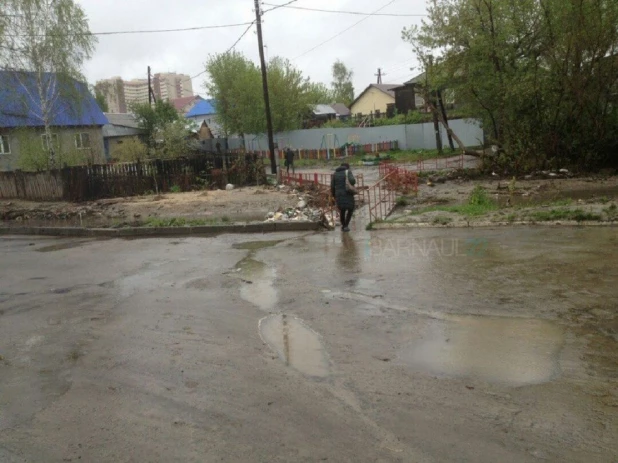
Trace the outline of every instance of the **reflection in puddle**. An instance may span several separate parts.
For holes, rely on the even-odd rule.
[[[238,266],[239,271],[238,275],[242,280],[240,292],[241,297],[246,301],[252,303],[262,310],[269,311],[273,309],[277,302],[278,294],[274,284],[276,273],[274,269],[265,265],[265,263],[249,258],[240,262]]]
[[[560,374],[558,355],[563,345],[563,332],[559,327],[548,321],[531,319],[467,316],[454,316],[444,320],[432,320],[423,339],[403,351],[401,355],[402,360],[414,367],[438,375],[477,378],[491,382],[519,386],[549,382]]]
[[[329,359],[317,333],[307,326],[300,319],[282,314],[267,317],[260,320],[259,329],[262,340],[270,346],[286,364],[308,376],[322,378],[329,376]]]

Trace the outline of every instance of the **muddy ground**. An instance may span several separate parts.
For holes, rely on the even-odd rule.
[[[360,220],[349,235],[336,232],[174,239],[90,240],[0,237],[0,461],[5,462],[278,462],[587,462],[615,463],[618,452],[618,288],[618,238],[612,228],[439,229],[366,232]]]
[[[590,177],[534,180],[517,180],[513,183],[510,179],[474,178],[477,174],[473,171],[445,171],[420,178],[418,196],[406,196],[404,203],[390,217],[391,221],[403,223],[460,226],[476,222],[525,222],[531,220],[522,211],[532,212],[547,209],[559,200],[572,199],[568,207],[599,216],[605,221],[618,220],[618,201],[618,177]],[[271,187],[247,187],[228,191],[218,190],[109,199],[82,203],[20,201],[16,200],[0,200],[0,226],[30,225],[110,227],[148,224],[148,220],[177,218],[202,220],[206,222],[252,222],[265,220],[268,213],[295,207],[301,198],[313,205],[309,197],[291,188],[278,189]],[[476,186],[483,186],[489,195],[499,206],[498,210],[473,218],[447,212],[431,212],[419,215],[417,210],[432,206],[464,204]],[[379,174],[377,167],[359,167],[352,169],[356,175],[362,174],[366,186],[374,184],[378,180]],[[321,173],[329,173],[328,169],[317,169]],[[298,168],[297,172],[309,172]]]
[[[221,190],[180,193],[170,193],[124,198],[105,199],[97,201],[80,203],[54,202],[41,202],[10,200],[0,201],[0,216],[6,224],[44,223],[51,222],[55,225],[113,226],[143,222],[149,218],[178,218],[233,222],[263,221],[269,212],[295,206],[299,200],[299,196],[288,189],[281,191],[273,188],[261,187],[246,187],[227,191]]]
[[[408,195],[390,217],[388,221],[402,223],[456,226],[473,225],[477,223],[533,223],[537,217],[556,209],[561,211],[570,210],[583,212],[582,216],[599,217],[591,222],[618,222],[618,176],[528,180],[489,179],[468,180],[464,178],[457,178],[457,173],[449,177],[441,177],[437,175],[421,179],[418,196]],[[442,211],[418,212],[433,206],[452,206],[466,203],[474,189],[479,186],[483,187],[489,198],[497,204],[497,209],[478,216],[466,216],[465,214]]]

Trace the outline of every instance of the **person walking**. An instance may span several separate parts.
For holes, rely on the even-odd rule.
[[[335,170],[331,180],[331,193],[335,200],[340,213],[340,219],[343,232],[350,232],[349,226],[355,207],[355,191],[354,187],[356,180],[351,171],[348,163],[344,163]]]
[[[294,157],[294,153],[291,148],[288,148],[285,153],[285,167],[287,168],[287,172],[288,176],[290,172],[290,166],[292,169],[292,171],[295,176]]]

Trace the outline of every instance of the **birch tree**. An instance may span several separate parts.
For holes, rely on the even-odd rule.
[[[49,168],[56,168],[56,148],[51,131],[51,125],[61,109],[58,104],[59,100],[74,100],[77,104],[71,105],[77,108],[81,107],[76,100],[85,97],[75,84],[75,80],[84,81],[81,72],[83,63],[92,56],[97,39],[90,32],[87,18],[83,9],[72,0],[3,0],[1,10],[0,67],[5,71],[11,71],[12,77],[18,81],[27,99],[23,103],[30,116],[38,118],[44,129],[44,137],[48,151]]]

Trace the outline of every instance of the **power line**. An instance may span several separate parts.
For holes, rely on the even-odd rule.
[[[236,41],[226,52],[226,54],[232,51],[236,46],[249,31],[254,24],[255,24],[255,20],[251,22],[247,28]]]
[[[369,18],[370,17],[376,14],[383,9],[389,6],[397,0],[391,0],[386,4],[367,16],[366,16],[349,27],[312,48],[303,53],[295,58],[293,59],[296,60],[304,56],[320,47],[325,44],[344,34],[344,33],[348,31]]]
[[[389,67],[384,68],[384,70],[390,73],[394,73],[393,72],[402,70],[407,67],[416,60],[416,58],[412,58],[394,65]]]
[[[284,8],[300,10],[318,12],[340,14],[358,15],[367,16],[374,16],[397,17],[424,17],[428,15],[424,14],[417,14],[383,13],[370,13],[351,11],[331,10],[312,8],[297,6],[287,6],[290,4],[283,4],[279,5],[267,3],[264,3],[264,5],[276,7],[266,11],[271,11],[280,8]]]
[[[284,4],[273,4],[263,3],[263,4],[268,6],[272,6],[274,8],[271,8],[262,12],[262,16],[267,13],[276,10],[280,8],[295,8],[297,7],[288,6],[299,0],[291,0]]]
[[[129,31],[116,31],[100,32],[86,33],[64,34],[37,34],[33,35],[27,34],[21,34],[10,36],[13,37],[43,37],[66,36],[83,36],[87,35],[100,36],[136,34],[163,33],[193,31],[211,29],[217,29],[228,28],[252,25],[254,21],[250,23],[249,22],[222,25],[202,26],[186,28],[170,29],[141,30]]]
[[[225,52],[226,54],[232,51],[236,46],[249,31],[254,24],[255,24],[255,20],[250,23],[249,24],[247,28],[240,36],[230,48]],[[194,79],[206,73],[208,69],[206,69],[188,79],[183,80],[183,82],[186,82]]]

